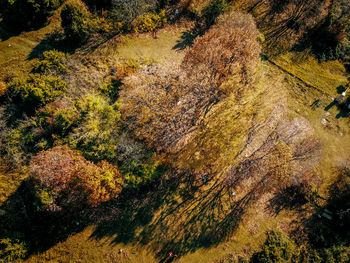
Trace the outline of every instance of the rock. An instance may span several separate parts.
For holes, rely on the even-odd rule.
[[[11,47],[13,45],[9,44],[8,43],[8,47]]]
[[[326,125],[328,121],[324,118],[322,118],[321,123],[324,125]]]

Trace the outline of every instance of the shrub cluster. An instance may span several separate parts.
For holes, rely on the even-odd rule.
[[[133,25],[134,32],[152,32],[159,28],[163,27],[166,22],[165,12],[163,9],[159,14],[153,13],[147,13],[144,15],[137,16],[135,20],[132,23],[132,27]]]
[[[68,72],[68,68],[66,64],[67,58],[68,60],[68,55],[62,52],[60,52],[55,50],[51,50],[49,51],[45,51],[43,54],[43,58],[39,61],[35,67],[34,66],[33,72],[43,74],[64,74]]]
[[[263,247],[262,251],[255,253],[252,259],[252,263],[270,263],[277,262],[284,263],[290,262],[292,257],[295,250],[295,245],[290,241],[288,237],[279,232],[271,231],[268,235]]]
[[[60,78],[55,76],[45,75],[36,73],[32,74],[29,74],[28,78],[24,79],[15,78],[9,85],[8,92],[10,96],[14,98],[16,102],[20,104],[25,110],[32,111],[37,107],[54,101],[56,98],[64,93],[66,89],[66,83]]]
[[[85,205],[97,206],[101,203],[117,197],[121,190],[122,184],[121,176],[119,170],[114,166],[104,161],[96,165],[88,161],[79,154],[73,151],[66,146],[58,146],[49,150],[40,152],[39,154],[32,158],[30,165],[30,174],[38,183],[36,192],[39,196],[41,203],[45,209],[53,211],[69,207],[69,208],[76,207],[81,208]]]
[[[27,252],[27,250],[25,244],[19,240],[17,239],[3,238],[1,239],[0,240],[0,259],[4,260],[4,262],[14,262],[18,260],[18,259],[22,259],[26,256]]]

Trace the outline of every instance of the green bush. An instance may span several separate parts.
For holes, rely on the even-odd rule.
[[[107,159],[105,160],[113,161],[116,157],[116,150],[118,137],[120,114],[118,107],[118,104],[109,105],[108,100],[102,96],[92,94],[84,97],[80,100],[76,102],[76,107],[80,114],[79,123],[76,128],[73,129],[69,136],[69,143],[71,147],[82,151],[84,157],[95,162]]]
[[[148,14],[138,16],[132,23],[133,28],[135,33],[136,32],[152,32],[159,28],[161,28],[166,22],[165,12],[163,9],[159,14],[153,13],[146,13]]]
[[[290,241],[288,237],[279,232],[273,231],[269,233],[261,251],[254,254],[252,258],[252,263],[277,263],[290,262],[291,258],[292,258],[295,247],[294,242]]]
[[[22,259],[26,256],[27,252],[26,245],[22,242],[18,240],[12,240],[9,238],[2,238],[4,239],[0,239],[0,259],[4,260],[4,262],[12,262],[17,260]]]
[[[109,16],[114,22],[121,23],[123,31],[129,31],[133,29],[131,24],[137,17],[145,14],[150,11],[154,11],[157,7],[158,2],[155,0],[145,1],[147,0],[116,0],[109,14]]]
[[[16,102],[20,104],[25,110],[32,111],[38,106],[46,104],[55,100],[56,98],[64,93],[66,89],[66,84],[61,78],[53,76],[49,76],[41,75],[36,73],[34,74],[29,74],[28,78],[24,80],[19,79],[15,79],[11,82],[9,86],[9,90],[10,96],[14,98]]]
[[[93,33],[97,31],[97,27],[93,18],[91,14],[83,3],[79,1],[75,1],[74,3],[65,4],[61,12],[61,18],[62,20],[61,25],[64,30],[66,38],[72,41],[77,41],[75,42],[81,43],[86,42]]]
[[[68,57],[65,53],[54,50],[49,50],[51,51],[46,51],[43,53],[43,57],[37,64],[33,70],[33,72],[37,73],[46,74],[63,74],[68,72],[68,68],[66,65],[66,61]]]
[[[140,162],[131,161],[128,165],[122,166],[120,169],[123,175],[126,184],[127,186],[136,188],[137,187],[159,177],[164,171],[164,167],[159,163],[161,162],[139,163]]]
[[[3,0],[1,3],[1,11],[3,16],[4,22],[15,29],[22,28],[28,29],[34,27],[34,28],[40,26],[46,22],[49,15],[51,15],[52,11],[56,9],[60,6],[63,1],[61,0],[35,0],[37,1],[29,0]]]

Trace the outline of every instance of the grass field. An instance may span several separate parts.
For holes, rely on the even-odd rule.
[[[118,40],[116,44],[107,44],[103,47],[97,49],[91,54],[110,56],[114,56],[131,60],[137,60],[160,62],[164,62],[168,61],[179,62],[182,60],[184,52],[175,48],[175,47],[181,39],[181,35],[187,30],[183,27],[172,30],[168,29],[168,28],[160,30],[157,34],[157,38],[153,38],[150,34],[133,35],[129,36],[123,36]]]

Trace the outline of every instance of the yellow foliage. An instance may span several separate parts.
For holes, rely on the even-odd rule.
[[[152,32],[159,28],[161,28],[167,21],[165,14],[165,10],[160,10],[162,11],[158,14],[152,13],[146,13],[148,14],[138,16],[132,23],[135,32]]]
[[[7,90],[7,84],[1,81],[0,82],[0,96],[6,95],[5,94]]]

